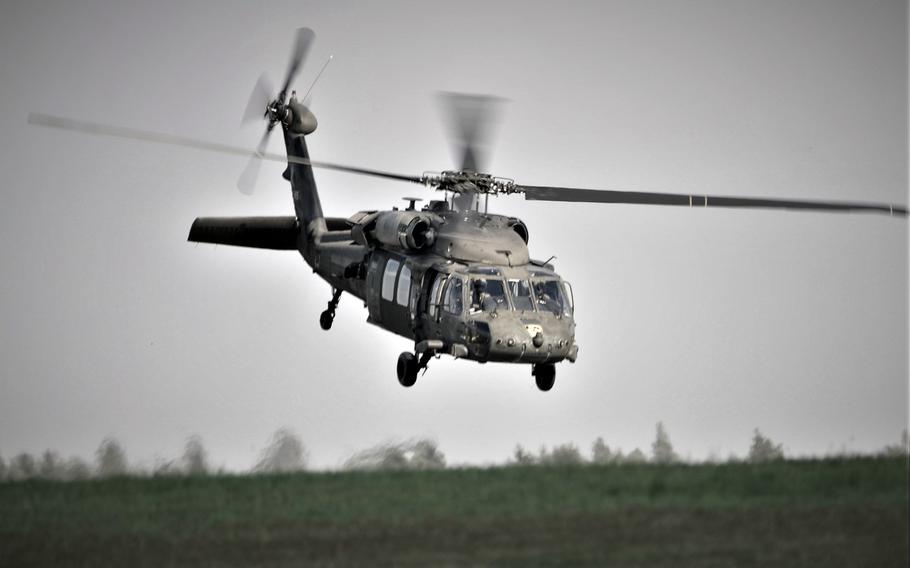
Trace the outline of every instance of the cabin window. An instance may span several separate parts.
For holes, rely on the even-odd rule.
[[[385,300],[392,301],[395,293],[395,282],[398,269],[400,265],[399,261],[395,259],[389,259],[386,264],[383,276],[381,297]]]
[[[511,279],[507,281],[513,304],[516,310],[525,311],[533,311],[533,301],[531,295],[531,286],[527,280]]]
[[[461,278],[454,276],[449,279],[445,294],[445,298],[443,304],[443,309],[447,312],[454,315],[460,315],[463,310],[463,286]]]
[[[411,281],[411,269],[406,263],[402,266],[398,281],[396,299],[397,303],[402,306],[407,306],[409,296]]]

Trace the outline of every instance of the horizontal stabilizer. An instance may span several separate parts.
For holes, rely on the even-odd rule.
[[[295,216],[281,216],[279,217],[219,217],[197,218],[192,225],[188,238],[189,242],[220,244],[255,248],[279,250],[297,250],[297,238],[299,230]]]

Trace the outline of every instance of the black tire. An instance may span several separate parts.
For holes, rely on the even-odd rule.
[[[334,314],[327,310],[321,313],[319,321],[321,328],[326,331],[331,329],[334,318]]]
[[[553,388],[555,381],[555,365],[551,363],[542,363],[534,366],[533,372],[538,389],[545,392],[550,390]]]
[[[397,375],[400,384],[405,387],[412,387],[416,382],[418,369],[416,357],[411,352],[404,352],[399,355],[397,366]]]

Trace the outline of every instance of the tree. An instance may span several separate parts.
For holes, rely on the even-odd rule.
[[[306,465],[306,451],[300,439],[289,429],[283,428],[275,432],[269,445],[262,453],[260,460],[254,468],[256,472],[270,473],[289,472],[303,470]]]
[[[445,457],[438,448],[435,441],[426,439],[421,439],[414,443],[411,452],[410,464],[413,469],[444,469],[446,464]]]
[[[38,474],[42,479],[57,480],[61,480],[65,479],[65,471],[63,461],[57,453],[47,449],[43,454],[38,465]]]
[[[0,458],[0,481],[2,481],[6,480],[7,476],[7,467],[6,463],[2,457],[1,455]]]
[[[65,479],[75,481],[88,479],[91,475],[91,468],[85,461],[77,457],[70,457],[67,461],[64,467],[64,472]]]
[[[535,463],[542,464],[548,464],[550,459],[549,453],[547,448],[545,445],[541,445],[538,451],[538,456]]]
[[[636,448],[626,456],[623,461],[626,463],[630,463],[634,464],[643,463],[647,462],[647,458],[643,451],[638,448]],[[619,459],[622,459],[621,454]]]
[[[103,440],[96,451],[96,462],[98,475],[101,477],[108,477],[124,475],[127,473],[127,460],[125,451],[118,441],[112,437],[108,437]]]
[[[186,441],[182,458],[182,468],[183,472],[189,475],[204,475],[208,473],[209,469],[207,453],[203,446],[201,439],[197,436],[192,436]]]
[[[592,445],[591,456],[592,454],[592,463],[601,465],[615,462],[614,461],[614,455],[610,448],[604,441],[602,437],[598,437]]]
[[[749,462],[758,463],[784,459],[782,444],[774,444],[772,440],[762,435],[759,430],[755,428],[750,449],[747,458]]]
[[[678,461],[678,457],[674,450],[671,442],[662,422],[657,422],[657,429],[656,438],[652,445],[652,454],[654,462],[660,464],[666,464]]]
[[[8,472],[8,478],[11,480],[22,480],[35,478],[37,474],[37,467],[35,458],[31,455],[23,452],[15,456],[10,462]]]
[[[568,443],[560,445],[554,446],[551,452],[546,456],[541,458],[541,463],[549,465],[574,465],[584,463],[584,459],[577,446],[572,443]]]
[[[398,443],[386,443],[358,452],[348,459],[343,466],[345,469],[358,470],[390,470],[413,469],[443,469],[446,463],[444,455],[438,448],[436,442],[428,439],[419,439]]]
[[[516,446],[513,455],[512,462],[517,465],[531,465],[535,463],[535,459],[534,455],[527,451],[520,444]]]
[[[889,445],[884,448],[882,452],[884,455],[892,457],[902,457],[910,456],[910,436],[905,428],[902,432],[901,441],[897,444]]]

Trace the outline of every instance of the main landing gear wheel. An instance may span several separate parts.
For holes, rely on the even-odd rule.
[[[399,355],[397,366],[397,374],[399,382],[402,386],[407,387],[413,386],[416,382],[418,370],[418,362],[414,354],[408,352],[404,352]]]
[[[333,297],[328,303],[327,309],[321,313],[319,322],[322,329],[327,331],[327,330],[331,329],[335,315],[335,311],[337,307],[342,291],[341,289],[333,289]]]
[[[328,310],[326,310],[321,313],[319,320],[320,325],[323,330],[330,330],[332,326],[335,313]]]
[[[539,390],[543,391],[547,391],[551,390],[555,382],[555,365],[551,363],[541,363],[533,365],[532,374],[534,375],[536,384]]]

